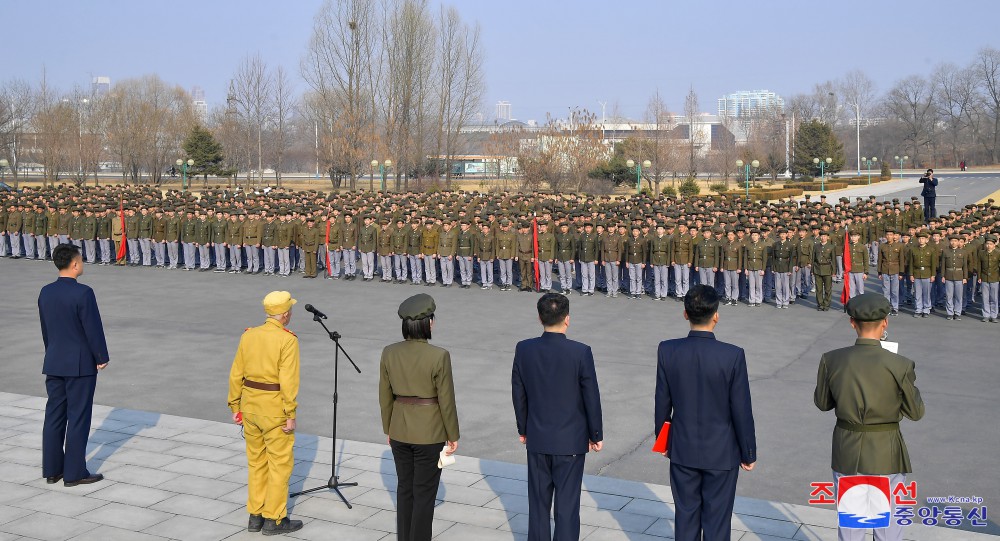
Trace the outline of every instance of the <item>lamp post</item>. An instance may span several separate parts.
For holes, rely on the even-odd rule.
[[[900,176],[901,179],[903,175],[903,162],[909,159],[908,155],[904,155],[903,158],[897,155],[893,157],[895,158],[894,159],[899,162]]]
[[[736,163],[737,168],[744,168],[745,180],[746,199],[749,201],[750,199],[749,193],[749,189],[751,174],[751,168],[755,170],[759,167],[760,164],[758,160],[753,160],[749,163],[745,163],[741,160],[737,160]]]
[[[181,167],[182,171],[182,191],[187,191],[187,174],[188,168],[194,165],[194,159],[189,159],[186,161],[182,159],[176,159],[176,165]]]
[[[7,159],[0,159],[0,181],[4,181],[5,179],[5,172],[6,168],[10,165]]]
[[[831,164],[833,160],[828,156],[824,161],[819,158],[813,158],[814,165],[818,165],[820,169],[821,179],[821,193],[825,192],[825,168],[827,164]]]
[[[871,171],[872,165],[878,161],[877,157],[868,158],[864,157],[861,157],[861,162],[867,164],[868,174],[868,184],[871,185]]]
[[[628,168],[635,168],[637,181],[637,195],[641,194],[641,177],[642,167],[649,169],[652,165],[650,161],[646,160],[639,164],[634,161],[630,159],[625,162]]]

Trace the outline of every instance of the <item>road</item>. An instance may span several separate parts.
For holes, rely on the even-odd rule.
[[[1000,173],[977,173],[973,172],[957,173],[938,175],[939,183],[937,188],[938,198],[936,204],[939,215],[972,204],[1000,189]],[[920,197],[922,185],[918,181],[921,175],[908,175],[900,179],[860,187],[828,192],[828,202],[834,203],[841,197],[850,197],[853,203],[857,197],[867,197],[874,194],[879,200],[890,200],[898,197],[901,202],[910,200],[912,196]],[[818,196],[813,195],[813,201]]]

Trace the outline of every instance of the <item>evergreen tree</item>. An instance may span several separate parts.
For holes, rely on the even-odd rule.
[[[825,165],[824,173],[830,174],[840,171],[843,167],[846,161],[842,143],[838,140],[830,126],[817,120],[811,120],[800,125],[796,134],[795,147],[795,156],[792,167],[796,175],[818,176],[820,172],[820,167],[812,162],[814,158],[824,159],[832,158],[832,163]]]
[[[182,147],[188,159],[194,159],[194,165],[190,167],[189,172],[190,177],[202,175],[207,182],[207,175],[220,176],[224,174],[222,163],[224,159],[221,143],[217,142],[212,133],[200,126],[196,125],[185,140]]]

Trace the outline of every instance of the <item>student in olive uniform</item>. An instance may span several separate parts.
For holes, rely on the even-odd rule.
[[[998,301],[1000,301],[1000,250],[997,250],[998,236],[990,234],[986,236],[984,242],[985,246],[978,254],[976,259],[978,279],[981,285],[982,305],[982,316],[983,322],[1000,323]]]
[[[317,274],[317,254],[320,246],[323,241],[321,237],[320,231],[315,225],[315,220],[312,216],[306,217],[306,226],[302,231],[300,235],[301,246],[304,254],[305,264],[305,271],[302,278],[316,278]]]
[[[391,226],[389,218],[383,218],[380,222],[380,227],[377,234],[377,244],[376,249],[378,257],[379,266],[381,270],[381,282],[392,282],[393,270],[393,238],[394,232]]]
[[[928,245],[929,234],[928,230],[922,230],[917,233],[917,246],[911,247],[909,251],[909,257],[907,263],[910,273],[910,279],[915,289],[915,307],[913,317],[928,317],[931,309],[931,286],[936,280],[935,276],[939,265],[939,257],[936,249]]]
[[[439,234],[438,245],[436,252],[440,262],[441,282],[443,287],[450,287],[454,280],[455,256],[457,252],[457,230],[453,228],[453,223],[451,219],[446,217],[443,221],[441,230]]]
[[[431,338],[436,307],[433,298],[425,294],[419,294],[402,301],[397,312],[402,321],[402,335],[404,340],[385,347],[382,352],[380,364],[379,398],[383,430],[391,447],[397,476],[397,539],[408,541],[431,541],[435,500],[443,470],[437,465],[442,448],[448,456],[457,450],[460,435],[450,355],[448,351],[428,343]]]
[[[363,224],[359,229],[357,245],[361,256],[363,281],[370,281],[374,278],[375,266],[375,255],[378,245],[378,237],[379,231],[374,222],[374,217],[370,215],[365,215],[363,219]]]
[[[712,237],[712,229],[706,226],[702,232],[702,238],[695,247],[694,262],[694,270],[698,273],[699,279],[699,283],[715,288],[715,276],[720,266],[721,254],[721,247],[717,241]]]
[[[759,306],[763,301],[763,279],[769,251],[767,246],[761,239],[761,234],[759,230],[755,229],[751,231],[750,240],[744,247],[744,257],[745,267],[749,288],[748,304],[752,307]]]
[[[276,243],[278,254],[279,269],[278,272],[280,276],[290,277],[291,269],[290,250],[294,233],[294,225],[291,221],[291,212],[285,211],[281,217],[277,228]]]
[[[740,277],[745,266],[743,245],[738,240],[735,231],[731,230],[727,232],[727,238],[722,248],[722,268],[724,275],[724,284],[725,292],[723,296],[723,304],[736,306],[740,295],[739,290]]]
[[[629,297],[638,300],[644,292],[642,278],[648,256],[648,242],[645,238],[641,236],[641,228],[637,225],[633,225],[631,229],[631,233],[626,242],[624,251],[626,262],[628,267],[629,285]]]
[[[396,283],[402,284],[406,282],[408,265],[407,256],[407,243],[408,229],[403,218],[396,219],[396,226],[391,235],[391,245],[393,264],[396,279]]]
[[[905,482],[906,474],[912,471],[906,446],[898,422],[904,417],[917,421],[924,416],[924,405],[915,383],[914,361],[881,348],[880,341],[886,333],[891,305],[881,294],[869,293],[852,298],[846,305],[851,324],[858,336],[855,345],[825,353],[820,360],[814,397],[815,406],[822,411],[835,410],[837,419],[833,435],[832,469],[835,483],[844,475],[880,475],[889,477],[890,489]],[[893,506],[888,529],[876,530],[876,539],[902,540],[902,530],[893,516]],[[867,532],[862,529],[841,529],[838,533],[841,540],[863,540]]]
[[[414,285],[418,285],[422,283],[423,277],[423,256],[421,252],[423,232],[421,225],[421,220],[417,218],[413,218],[410,223],[410,227],[407,233],[407,245],[406,254],[409,261],[411,279]]]
[[[226,272],[227,268],[228,234],[227,236],[228,212],[218,212],[215,217],[212,223],[212,235],[214,244],[215,258],[215,272],[220,273]]]
[[[181,227],[181,239],[183,248],[184,270],[189,271],[194,270],[196,262],[196,250],[198,226],[193,209],[187,208],[187,216],[183,221]]]
[[[861,239],[861,232],[855,229],[850,234],[851,240],[850,245],[844,248],[850,251],[850,266],[844,270],[848,273],[849,283],[849,294],[851,298],[864,293],[869,263],[868,258],[868,247]]]
[[[459,230],[456,241],[456,257],[458,261],[460,279],[462,288],[466,289],[470,288],[473,281],[474,259],[477,249],[477,236],[471,228],[471,223],[466,217],[460,220]]]
[[[105,209],[97,219],[97,227],[96,234],[98,242],[98,247],[101,257],[101,265],[110,265],[112,250],[111,236],[112,232],[112,220],[118,217],[112,218],[111,209]]]
[[[581,295],[588,296],[593,296],[596,285],[596,264],[600,256],[599,249],[599,240],[597,235],[594,231],[594,223],[591,221],[585,221],[583,233],[578,236],[578,259],[581,265],[580,272],[582,280]]]
[[[261,228],[261,239],[263,258],[263,275],[267,276],[275,273],[277,250],[277,237],[278,223],[274,216],[273,212],[267,212]]]
[[[771,248],[769,260],[775,283],[775,299],[777,308],[786,309],[793,300],[791,282],[793,267],[796,256],[794,243],[788,239],[788,231],[783,228],[778,228],[778,239]]]
[[[496,233],[495,237],[496,243],[496,256],[499,261],[500,279],[500,291],[510,291],[513,281],[513,261],[516,256],[517,245],[517,237],[515,232],[511,230],[511,222],[506,219],[500,221],[500,231]]]
[[[258,274],[261,270],[261,241],[263,234],[263,223],[258,217],[258,213],[250,210],[251,214],[244,223],[243,228],[243,238],[242,243],[245,250],[245,258],[247,267],[246,274]]]
[[[196,243],[199,258],[200,272],[206,272],[210,270],[211,260],[211,254],[213,241],[212,234],[212,224],[208,221],[207,212],[201,209],[196,224]],[[256,260],[259,267],[259,255]]]
[[[342,248],[344,275],[344,279],[348,281],[355,279],[357,271],[356,267],[357,259],[358,240],[360,229],[358,223],[355,222],[351,211],[344,212],[344,222],[341,226],[340,231],[341,232],[340,241]]]
[[[496,258],[496,237],[489,222],[485,222],[482,226],[481,232],[478,239],[476,258],[478,259],[480,268],[480,277],[481,289],[488,290],[493,288],[494,284],[494,262]]]
[[[328,279],[340,279],[342,259],[342,227],[343,223],[340,218],[335,215],[328,218],[327,225],[327,244],[326,248],[330,264],[325,277]]]
[[[878,244],[877,272],[883,286],[883,295],[890,302],[891,308],[890,316],[898,316],[899,302],[899,286],[905,266],[904,251],[903,247],[899,242],[894,230],[888,228],[885,232],[885,242]]]
[[[671,260],[671,238],[666,232],[665,224],[661,221],[656,224],[655,234],[651,238],[649,248],[650,265],[653,270],[653,278],[654,298],[663,301],[665,301],[669,295],[669,272]]]
[[[577,239],[569,230],[569,225],[566,221],[559,224],[559,232],[555,234],[557,268],[559,273],[560,293],[568,296],[572,290],[574,265],[576,258]],[[620,260],[620,249],[617,253],[618,257],[612,259],[608,257],[607,249],[602,256],[607,265],[614,265],[605,271],[607,276],[618,276],[618,264]],[[609,284],[609,296],[612,291]],[[617,293],[617,286],[613,291]]]
[[[152,265],[151,239],[153,231],[153,225],[154,217],[148,212],[148,208],[144,206],[140,210],[141,215],[138,222],[138,231],[139,245],[142,255],[142,265],[147,267]]]
[[[534,261],[535,261],[533,236],[531,230],[531,222],[527,221],[522,221],[519,225],[518,231],[516,235],[516,248],[515,259],[518,263],[520,280],[519,287],[520,292],[535,290],[535,284]]]
[[[961,239],[960,235],[950,235],[949,240],[949,247],[944,249],[940,257],[940,266],[946,289],[946,320],[961,320],[961,314],[963,306],[963,298],[964,286],[968,280],[969,271],[967,254],[960,246]]]
[[[815,244],[818,239],[811,235],[806,227],[803,227],[798,230],[798,239],[793,239],[795,246],[796,259],[793,276],[793,303],[795,298],[806,298],[809,291],[811,290],[813,281],[812,270],[812,261]],[[819,232],[818,226],[814,226],[814,231]]]
[[[671,264],[673,268],[675,287],[675,296],[678,301],[682,300],[686,294],[690,286],[690,270],[693,262],[694,252],[694,239],[688,232],[688,228],[685,222],[682,221],[677,224],[677,231],[671,244],[673,251],[671,258]]]
[[[242,253],[243,231],[243,222],[238,221],[242,211],[234,210],[227,225],[227,241],[230,259],[229,273],[238,274],[242,272]]]
[[[243,426],[248,465],[248,492],[247,509],[249,513],[248,531],[270,535],[292,532],[302,528],[302,522],[287,518],[288,483],[294,464],[294,446],[300,371],[299,345],[296,335],[286,328],[291,319],[291,308],[297,301],[287,291],[272,291],[262,300],[267,319],[263,325],[247,329],[242,336],[230,371],[228,401],[235,423]]]

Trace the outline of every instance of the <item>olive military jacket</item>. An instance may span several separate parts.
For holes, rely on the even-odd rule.
[[[319,228],[315,226],[311,227],[306,226],[301,233],[301,247],[305,252],[314,253],[318,252],[318,248],[323,242],[323,238],[325,235],[325,231],[321,232]]]
[[[780,273],[788,273],[792,272],[793,262],[795,259],[795,246],[793,242],[788,240],[783,241],[778,240],[771,246],[770,253],[770,265],[773,272]]]
[[[860,240],[858,243],[849,244],[851,264],[849,269],[845,268],[845,271],[855,273],[868,273],[869,259],[868,246]]]
[[[627,264],[642,264],[646,263],[648,255],[648,241],[640,235],[639,237],[629,236],[625,242],[625,256]]]
[[[822,243],[815,243],[813,254],[812,267],[813,274],[820,276],[832,276],[834,273],[834,267],[836,263],[836,247],[832,242]]]
[[[599,239],[596,233],[589,233],[583,232],[578,237],[578,247],[577,251],[579,261],[587,263],[594,262],[598,260],[600,256],[599,249]]]
[[[656,235],[652,236],[649,247],[650,252],[649,255],[650,264],[656,266],[665,266],[671,264],[672,239],[670,235],[665,234],[661,237]]]
[[[742,242],[735,238],[733,241],[726,241],[722,247],[722,264],[721,269],[727,271],[741,271],[744,267],[744,252]]]
[[[393,252],[394,252],[393,245],[393,241],[395,234],[393,228],[387,226],[379,229],[377,233],[377,253],[381,256],[386,256]]]
[[[694,251],[693,249],[694,239],[687,233],[677,234],[671,243],[673,252],[671,258],[672,264],[685,265],[692,264]]]
[[[816,239],[807,235],[806,237],[802,237],[794,241],[796,250],[796,266],[800,267],[806,267],[812,264],[814,250],[817,243]]]
[[[407,243],[405,252],[409,255],[417,255],[421,253],[422,231],[421,226],[413,227],[411,226],[406,233]]]
[[[878,256],[877,271],[879,275],[886,274],[902,274],[905,268],[904,250],[902,244],[898,242],[887,242],[879,245]]]
[[[755,242],[749,241],[744,246],[744,257],[745,269],[749,271],[760,271],[764,270],[767,262],[768,252],[768,248],[766,243],[762,241]]]
[[[458,256],[463,257],[471,257],[476,254],[478,236],[471,227],[464,231],[460,228],[457,235],[457,243],[456,247]]]
[[[379,233],[377,225],[372,224],[360,226],[357,245],[360,252],[366,253],[375,252],[378,244],[378,237]]]
[[[380,364],[379,399],[383,430],[392,440],[414,444],[431,444],[458,440],[460,435],[450,355],[447,350],[432,345],[423,340],[405,340],[383,348]],[[396,403],[395,396],[426,398],[437,398],[438,403],[433,405],[416,405]]]
[[[980,280],[985,283],[993,283],[1000,282],[1000,249],[995,248],[992,252],[985,249],[979,250],[977,261],[976,270]]]
[[[950,281],[960,281],[965,280],[969,277],[968,255],[964,248],[954,248],[948,247],[943,250],[940,259],[940,267],[943,279]]]
[[[706,239],[702,238],[695,248],[694,265],[699,268],[709,268],[718,269],[720,266],[722,247],[714,238]]]
[[[443,229],[439,232],[438,246],[436,253],[442,257],[454,256],[456,254],[457,244],[457,229],[452,228],[447,231]]]
[[[512,259],[515,257],[516,243],[516,233],[512,230],[505,231],[501,230],[496,233],[495,238],[496,243],[495,247],[496,251],[496,257],[499,259]]]
[[[391,251],[398,255],[405,254],[407,251],[407,238],[408,228],[405,226],[393,230],[391,236]]]
[[[929,244],[922,247],[918,244],[911,247],[909,251],[908,266],[909,272],[914,279],[922,279],[935,278],[940,259],[937,254],[937,250]]]
[[[568,231],[565,233],[560,232],[555,234],[556,250],[556,258],[558,261],[567,262],[572,261],[576,259],[576,252],[577,242],[574,234]]]
[[[835,410],[838,421],[833,433],[832,454],[832,470],[847,475],[861,474],[884,475],[912,472],[906,446],[897,423],[904,417],[917,421],[924,416],[924,405],[915,383],[914,362],[905,357],[890,352],[882,348],[878,340],[858,338],[855,345],[825,353],[820,360],[813,403],[822,411]]]

